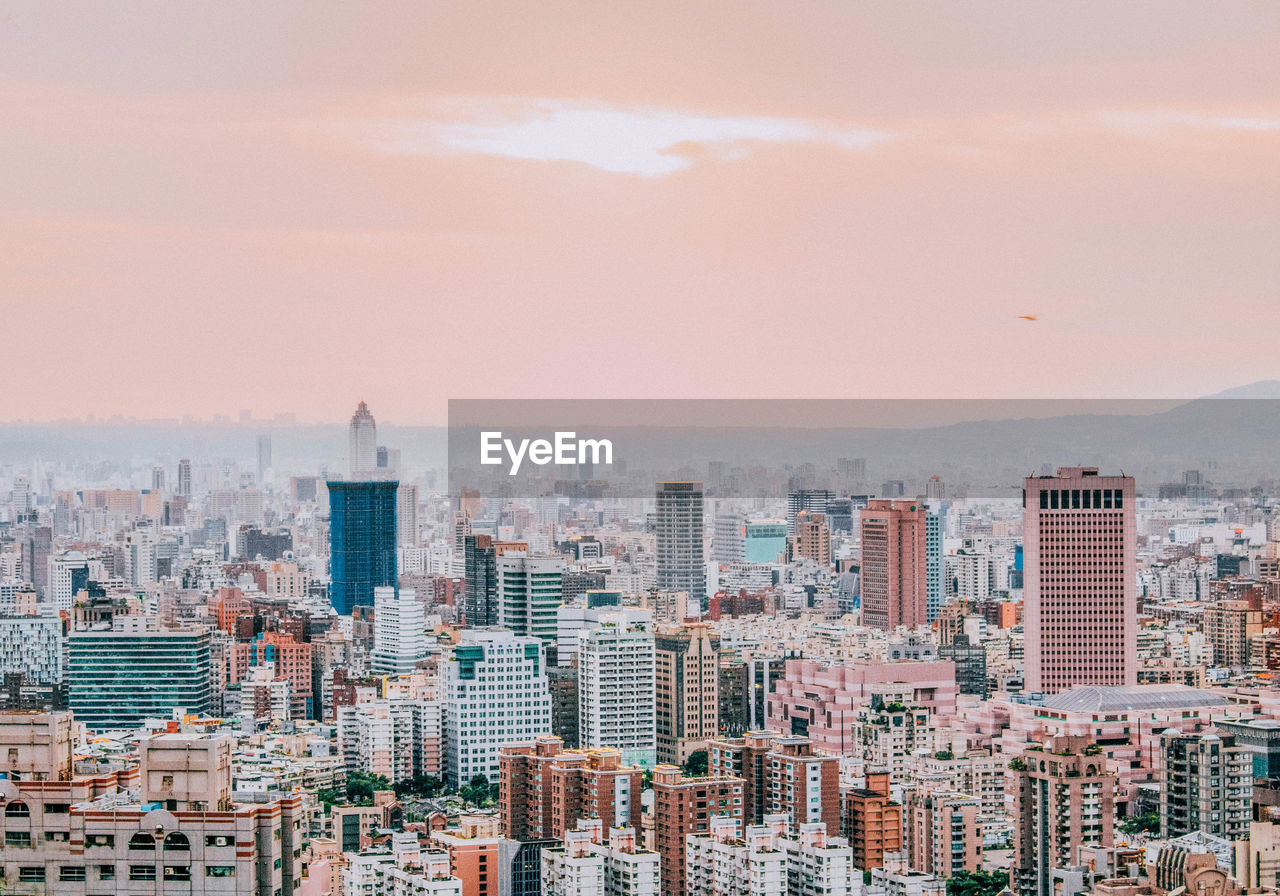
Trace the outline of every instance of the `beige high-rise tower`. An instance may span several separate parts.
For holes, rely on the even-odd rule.
[[[1135,484],[1133,477],[1099,475],[1097,468],[1060,468],[1056,476],[1030,477],[1024,480],[1024,607],[1026,692],[1051,694],[1079,685],[1119,686],[1136,684],[1137,617],[1134,502]]]
[[[704,622],[660,627],[656,630],[655,641],[657,762],[681,765],[692,752],[706,748],[708,739],[718,737],[719,639]]]

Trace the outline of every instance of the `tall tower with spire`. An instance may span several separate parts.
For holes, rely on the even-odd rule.
[[[372,477],[377,467],[377,446],[376,423],[365,402],[361,400],[351,418],[349,429],[349,472],[352,479],[366,479]]]

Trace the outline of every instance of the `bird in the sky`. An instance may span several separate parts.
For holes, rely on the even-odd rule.
[[[1038,315],[1030,314],[1025,315],[1018,315],[1018,318],[1023,320],[1030,321],[1038,321]]]

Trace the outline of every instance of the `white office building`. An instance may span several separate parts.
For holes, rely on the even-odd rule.
[[[528,741],[551,732],[551,703],[542,644],[537,638],[518,636],[499,628],[464,630],[450,660],[442,665],[441,677],[445,696],[445,779],[452,789],[468,783],[477,773],[486,776],[490,782],[497,781],[499,772],[498,753],[501,745],[515,741]]]
[[[615,747],[621,751],[623,764],[652,768],[656,760],[655,636],[644,612],[621,612],[602,614],[595,627],[583,632],[578,645],[580,743],[585,748]]]
[[[426,636],[426,622],[424,606],[417,599],[414,589],[400,589],[389,587],[375,587],[374,648],[371,655],[371,671],[377,675],[397,675],[411,673],[420,661],[428,656],[429,648]]]

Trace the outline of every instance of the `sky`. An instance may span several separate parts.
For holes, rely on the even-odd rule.
[[[1280,375],[1280,5],[1273,2],[639,3],[44,2],[0,6],[0,420],[295,412],[301,420],[341,422],[363,398],[382,422],[442,423],[448,398],[808,398],[1193,396]]]

